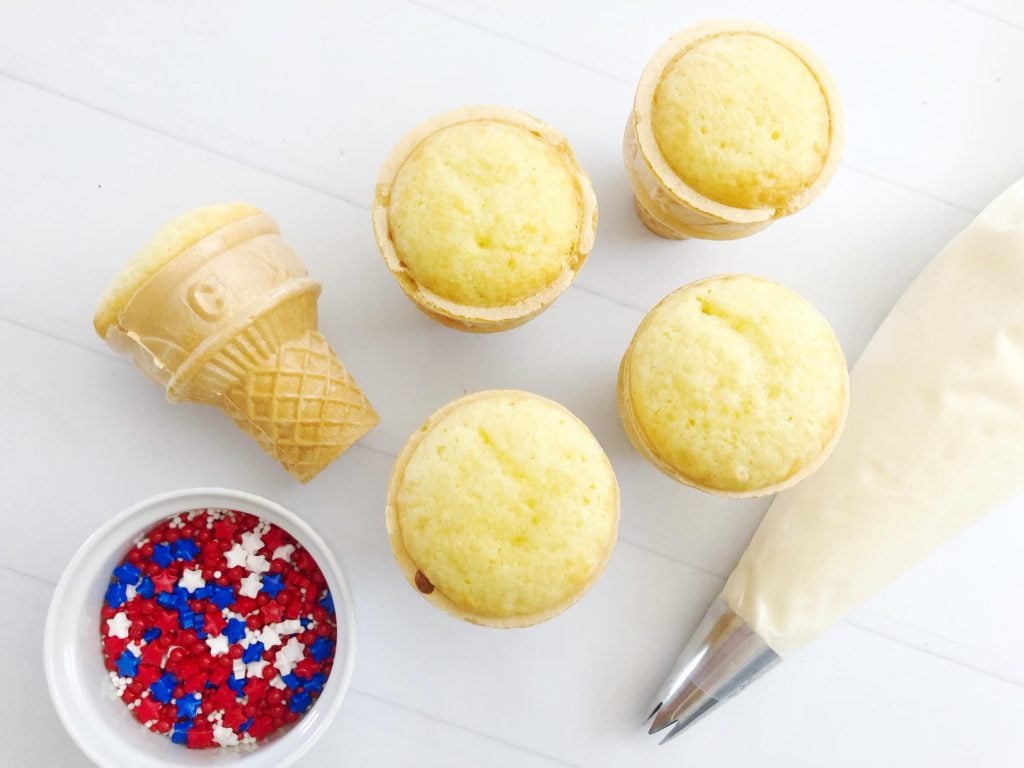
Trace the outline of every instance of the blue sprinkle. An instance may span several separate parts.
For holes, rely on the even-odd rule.
[[[231,587],[227,586],[214,585],[210,599],[212,603],[222,610],[234,604],[236,600],[235,595]]]
[[[218,687],[215,683],[211,682],[206,682],[205,687],[205,689],[215,689]]]
[[[265,649],[262,642],[257,641],[249,645],[243,652],[242,661],[246,663],[254,662],[260,660]]]
[[[137,585],[141,573],[140,569],[130,563],[126,562],[114,569],[113,574],[120,582],[126,585]]]
[[[265,593],[272,599],[276,597],[278,593],[284,589],[284,580],[281,574],[267,573],[262,578],[261,592]]]
[[[143,640],[147,642],[151,642],[156,639],[161,635],[161,629],[157,627],[150,627],[143,635]]]
[[[161,568],[167,568],[173,560],[173,555],[171,545],[166,543],[161,543],[154,546],[153,554],[151,560],[157,563]]]
[[[165,704],[170,702],[173,697],[173,691],[178,682],[172,673],[164,673],[161,678],[150,685],[151,694],[154,699]]]
[[[190,562],[194,560],[195,556],[199,553],[200,549],[198,545],[191,539],[180,539],[173,544],[173,553],[175,558]]]
[[[227,638],[230,644],[238,642],[246,636],[246,623],[242,620],[231,618],[222,632]]]
[[[212,593],[212,587],[208,585],[197,589],[192,593],[192,599],[203,600],[208,599]]]
[[[153,596],[155,589],[153,582],[148,576],[143,576],[140,583],[136,588],[137,594],[147,600]]]
[[[194,718],[198,712],[199,707],[202,700],[199,694],[198,693],[188,694],[176,700],[177,714],[177,718]]]
[[[309,693],[302,691],[304,692],[294,694],[289,701],[289,708],[292,712],[301,714],[308,709],[312,701]]]
[[[190,609],[186,608],[178,607],[179,613],[179,627],[184,630],[191,629],[194,615]]]
[[[227,683],[228,687],[230,688],[240,697],[244,695],[244,690],[247,683],[247,678],[236,678],[232,676],[228,678]]]
[[[187,605],[191,597],[189,591],[183,587],[177,586],[172,591],[178,604],[183,606]]]
[[[156,600],[158,604],[165,608],[172,609],[178,608],[176,599],[173,592],[162,592],[157,596]]]
[[[327,680],[327,676],[321,672],[316,672],[303,687],[307,691],[320,691]]]
[[[204,630],[197,628],[195,630],[198,639],[203,640],[207,639],[210,636]]]
[[[178,722],[174,724],[171,738],[173,742],[178,744],[187,745],[187,735],[192,726],[192,722]]]
[[[282,676],[282,680],[290,689],[294,690],[304,685],[305,679],[292,672],[286,675]]]
[[[134,655],[131,651],[126,649],[118,659],[116,663],[118,670],[118,674],[122,677],[133,677],[137,674],[139,665],[139,657]]]
[[[333,650],[334,644],[325,637],[320,636],[309,647],[310,654],[315,661],[319,662],[323,661],[329,657]]]
[[[107,588],[105,596],[105,600],[110,607],[114,608],[118,608],[127,601],[126,586],[120,583],[112,581]]]
[[[334,613],[335,609],[332,596],[329,590],[325,590],[324,596],[320,599],[319,603],[326,610],[331,613]]]
[[[305,617],[300,618],[300,622],[303,628],[308,628],[312,623],[312,619]]]
[[[255,718],[249,718],[242,723],[237,727],[237,731],[243,733],[247,731],[251,726]]]

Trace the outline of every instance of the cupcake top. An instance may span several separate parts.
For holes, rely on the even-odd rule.
[[[170,261],[214,232],[234,222],[262,212],[252,205],[237,202],[212,205],[196,209],[180,216],[167,223],[157,233],[128,263],[108,288],[99,305],[94,317],[94,327],[98,334],[105,338],[108,330],[117,320],[118,315],[137,290]]]
[[[398,459],[389,492],[388,524],[396,555],[410,582],[433,603],[469,621],[495,626],[522,626],[550,618],[576,600],[600,574],[616,539],[618,519],[618,488],[610,463],[589,429],[564,407],[544,398],[519,391],[490,391],[467,396],[441,409],[410,441]]]
[[[670,61],[662,72],[654,92],[651,114],[652,130],[660,150],[672,171],[694,190],[715,202],[738,208],[787,210],[792,200],[814,183],[825,167],[831,140],[831,108],[818,78],[802,57],[789,47],[762,33],[740,31],[699,37]]]
[[[638,438],[667,473],[696,487],[730,495],[759,495],[788,485],[816,468],[837,440],[845,419],[848,397],[848,378],[844,355],[830,325],[806,300],[778,284],[746,274],[705,279],[679,289],[656,306],[643,321],[623,362],[621,375]]]
[[[464,330],[499,330],[522,322],[543,309],[568,286],[592,246],[596,224],[596,203],[588,177],[580,168],[565,138],[541,121],[514,110],[497,107],[468,107],[431,118],[404,137],[382,168],[374,206],[375,235],[387,265],[406,292],[425,312]]]

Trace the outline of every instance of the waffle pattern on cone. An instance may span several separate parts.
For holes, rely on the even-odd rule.
[[[250,369],[239,383],[227,392],[224,399],[225,410],[238,427],[255,439],[264,450],[301,481],[308,481],[377,423],[378,417],[320,333],[310,330],[302,336],[284,343],[260,364]]]

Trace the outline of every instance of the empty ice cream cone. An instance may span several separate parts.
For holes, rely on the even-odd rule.
[[[378,416],[317,329],[317,299],[321,289],[282,238],[273,218],[246,204],[228,204],[198,209],[168,223],[117,277],[98,307],[94,320],[97,332],[116,350],[130,356],[138,368],[163,387],[170,402],[189,401],[217,406],[300,481],[308,481],[376,424]]]
[[[762,230],[775,219],[795,213],[816,199],[836,171],[843,143],[843,115],[837,89],[819,61],[802,43],[754,22],[722,22],[702,23],[674,35],[655,53],[642,74],[624,136],[624,159],[640,220],[655,234],[668,238],[736,239]]]

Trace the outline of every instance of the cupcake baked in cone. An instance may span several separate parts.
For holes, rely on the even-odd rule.
[[[723,496],[746,497],[766,495],[789,487],[816,470],[830,453],[842,432],[848,405],[848,376],[844,354],[829,324],[806,300],[774,282],[748,275],[726,275],[687,284],[661,301],[642,321],[621,362],[618,381],[618,407],[626,433],[639,452],[665,474],[695,488]]]
[[[593,189],[564,136],[535,117],[504,107],[478,106],[458,109],[432,118],[405,135],[381,168],[372,211],[375,236],[386,265],[407,296],[426,314],[451,327],[474,332],[502,331],[522,324],[550,305],[569,286],[593,246],[598,211]]]
[[[433,605],[468,622],[493,627],[506,628],[533,625],[557,615],[578,599],[599,578],[616,540],[619,515],[618,486],[609,460],[587,427],[561,405],[536,395],[514,390],[493,390],[468,395],[441,408],[410,438],[395,462],[387,494],[386,523],[394,555],[409,584]]]
[[[750,235],[810,204],[822,192],[837,168],[843,144],[844,124],[840,99],[835,85],[817,58],[801,43],[777,31],[751,22],[718,21],[699,24],[677,33],[658,50],[643,71],[624,134],[624,160],[639,217],[652,232],[666,238],[734,239]]]
[[[236,203],[199,208],[166,224],[114,280],[93,317],[96,331],[114,349],[129,356],[146,375],[164,388],[170,402],[189,401],[217,406],[297,479],[308,481],[376,424],[379,418],[316,327],[319,284],[310,279],[303,264],[281,238],[274,219],[250,205]]]

